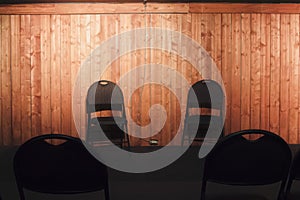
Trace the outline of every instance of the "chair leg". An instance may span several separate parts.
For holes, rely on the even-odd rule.
[[[293,181],[288,180],[286,183],[286,181],[281,183],[281,186],[279,191],[278,198],[276,199],[281,200],[287,200],[288,198],[288,196],[290,192],[291,186]],[[287,185],[286,188],[283,186]]]
[[[109,187],[107,184],[104,189],[105,196],[105,200],[110,200]]]
[[[18,186],[19,196],[20,196],[20,200],[25,200],[25,196],[23,188],[20,187],[22,186]]]
[[[205,200],[206,185],[208,183],[204,180],[202,182],[201,191],[201,195],[200,200]]]

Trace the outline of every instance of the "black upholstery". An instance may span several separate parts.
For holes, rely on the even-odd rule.
[[[127,133],[127,124],[123,94],[119,86],[114,83],[110,81],[105,80],[101,80],[92,84],[89,89],[87,95],[86,104],[86,108],[88,117],[87,124],[88,122],[87,133],[87,141],[92,144],[98,144],[107,141],[107,138],[117,145],[123,146],[123,143],[126,142],[128,147],[130,147],[129,137]],[[109,111],[118,112],[120,115],[101,116],[93,117],[91,113],[101,112],[103,111]],[[100,127],[107,137],[100,137],[104,134],[100,134]]]
[[[109,200],[108,176],[107,171],[107,167],[94,158],[87,150],[80,139],[60,134],[48,134],[35,137],[22,144],[17,151],[14,158],[14,171],[21,200],[25,200],[24,189],[43,193],[58,194],[72,194],[96,191],[104,189],[106,200]],[[52,144],[48,142],[52,140],[64,142],[57,144]]]
[[[286,142],[282,138],[275,134],[264,130],[244,130],[229,135],[222,138],[208,155],[205,159],[205,163],[202,187],[201,192],[201,200],[205,200],[206,183],[209,181],[223,184],[248,186],[255,185],[266,185],[282,181],[278,196],[278,200],[283,198],[284,188],[286,181],[292,156],[291,150]],[[252,135],[254,134],[259,134],[262,136],[255,140],[250,140],[243,136],[248,135]]]
[[[300,150],[298,150],[295,155],[293,159],[293,160],[290,171],[287,185],[286,190],[287,199],[299,199],[299,196],[295,197],[292,198],[291,189],[294,181],[300,181]]]

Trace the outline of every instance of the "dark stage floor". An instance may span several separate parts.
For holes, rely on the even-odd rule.
[[[140,200],[199,200],[200,196],[201,181],[203,161],[197,158],[199,147],[191,147],[187,152],[171,165],[160,170],[153,172],[140,174],[126,173],[109,169],[109,182],[110,186],[111,200],[121,200],[125,199]],[[245,200],[244,194],[250,194],[250,200],[276,200],[276,192],[280,184],[276,184],[265,186],[245,187],[229,186],[225,186],[217,184],[209,183],[207,189],[207,196],[213,197],[208,199],[214,199],[227,200],[226,194],[236,194],[234,199],[231,196],[230,200],[238,199]],[[1,162],[0,169],[0,193],[3,200],[15,200],[19,199],[12,166],[13,157],[17,147],[2,147],[0,150],[0,158]],[[89,200],[104,199],[104,192],[96,192],[87,194],[75,195],[46,195],[27,191],[26,194],[31,200],[46,200],[50,199],[63,200]],[[291,190],[300,197],[300,184],[296,183]],[[298,145],[291,145],[291,149],[294,151],[298,149]]]

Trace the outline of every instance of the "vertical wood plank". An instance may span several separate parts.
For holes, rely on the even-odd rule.
[[[241,129],[249,129],[250,127],[250,104],[251,100],[250,95],[250,89],[251,87],[250,82],[251,64],[250,66],[251,57],[250,44],[251,46],[250,36],[251,28],[250,24],[251,18],[250,14],[241,14],[242,25],[241,30],[242,30],[241,41],[241,89],[242,87],[241,94]]]
[[[41,31],[40,35],[41,45],[41,77],[42,75],[41,84],[41,131],[43,134],[47,134],[51,133],[52,122],[51,103],[51,48],[50,50],[51,44],[51,37],[50,32],[51,26],[50,19],[50,15],[41,15],[41,20],[40,18],[41,24]]]
[[[153,129],[153,125],[149,113],[151,106],[151,85],[148,80],[151,80],[152,72],[150,65],[151,67],[152,58],[151,56],[152,52],[150,48],[149,48],[151,40],[148,33],[146,31],[145,38],[146,47],[144,50],[144,64],[148,65],[143,71],[144,75],[143,76],[143,84],[141,93],[143,101],[141,101],[141,118],[142,126],[145,126],[150,125],[150,132],[145,129],[142,129],[142,136],[147,137],[147,139],[150,139],[150,134],[151,133]],[[168,126],[167,126],[169,131],[168,133],[164,132],[163,131],[159,138],[160,144],[164,144],[167,139],[169,136],[170,131],[170,127]],[[152,16],[148,14],[145,14],[144,18],[145,22],[145,27],[151,27],[151,18]],[[169,104],[165,107],[167,111],[168,113]],[[168,20],[171,20],[169,15],[167,16]],[[147,142],[144,141],[144,144],[147,145]]]
[[[274,132],[279,134],[280,128],[279,105],[280,107],[280,83],[280,71],[280,67],[281,69],[280,62],[280,39],[281,41],[280,34],[280,15],[278,14],[271,14],[271,29],[270,38],[271,42],[270,47],[270,68],[271,72],[270,77],[270,89],[271,87],[270,94],[270,131]]]
[[[270,129],[270,89],[271,91],[270,84],[270,45],[271,41],[270,39],[271,33],[270,20],[270,14],[262,14],[261,17],[261,59],[260,57],[261,63],[261,101],[260,105],[261,115],[261,129],[268,130]]]
[[[152,115],[153,122],[152,120],[151,123],[151,131],[156,134],[152,139],[158,139],[159,141],[159,145],[162,145],[162,141],[164,140],[160,139],[166,134],[164,133],[162,132],[163,128],[158,128],[163,126],[162,122],[162,118],[157,109],[155,107],[156,111],[154,115]],[[161,104],[162,96],[162,86],[158,84],[150,84],[150,106],[152,106],[156,104],[163,105]],[[150,60],[151,64],[161,64],[162,54],[162,53],[161,49],[151,49],[150,52]],[[147,26],[150,27],[158,27],[160,28],[162,24],[161,15],[151,14],[149,21],[151,23]],[[154,77],[152,76],[159,76],[161,81],[162,74],[160,73],[155,72],[152,67],[150,71],[152,78]],[[171,137],[172,137],[173,131],[174,130],[170,130],[170,133],[166,135],[167,139],[166,137],[165,143],[169,142]],[[173,115],[174,125],[176,122],[176,115]],[[161,36],[161,32],[158,32],[157,38]],[[157,39],[155,38],[151,38],[150,42],[151,42]]]
[[[1,78],[2,84],[1,82],[2,90],[1,88],[2,108],[1,107],[2,115],[2,121],[1,125],[3,137],[3,144],[6,145],[10,145],[12,142],[12,96],[11,92],[12,86],[11,76],[12,78],[11,69],[11,64],[10,60],[11,52],[11,42],[10,44],[11,39],[10,28],[11,30],[10,16],[8,15],[4,15],[2,16],[1,27],[2,37],[3,39],[1,45],[1,54],[2,52],[1,59]]]
[[[239,14],[233,14],[232,17],[232,55],[231,88],[231,93],[232,91],[231,99],[228,101],[231,101],[231,119],[228,120],[230,120],[231,132],[239,131],[241,126],[240,116],[241,112],[241,15]]]
[[[184,93],[183,90],[187,90],[187,88],[183,88],[182,85],[184,80],[180,78],[176,78],[174,81],[175,86],[176,90],[176,95],[174,98],[174,103],[175,109],[174,107],[175,117],[174,132],[171,139],[173,139],[177,133],[182,135],[184,124],[181,124],[181,120],[184,121],[184,115],[182,115],[181,110],[185,110],[186,106],[185,102],[184,104],[184,100],[186,97],[185,91]],[[186,14],[180,14],[182,15],[178,15],[178,21],[174,23],[177,23],[177,31],[178,31],[183,34],[188,30],[184,29],[191,26],[183,26],[183,22],[190,24],[190,20],[191,20],[190,16],[184,15]],[[176,71],[183,76],[184,76],[182,65],[183,61],[183,58],[178,55],[175,55],[177,60],[176,63]],[[182,46],[181,41],[176,41],[176,44],[178,47],[179,52],[177,53],[182,52],[184,47]],[[177,140],[178,141],[174,140],[174,145],[180,145],[181,143],[181,137]]]
[[[193,14],[195,13],[191,14],[191,19],[192,23],[191,30],[191,35],[194,40],[202,46],[201,41],[202,43],[201,36],[201,14]],[[188,63],[184,62],[183,65],[184,63],[185,72],[184,74],[187,79],[191,84],[197,81],[198,79],[199,78],[200,80],[200,77],[199,77],[193,78],[194,74],[197,74],[195,73],[194,72],[192,66],[188,65],[185,65]],[[190,53],[188,48],[185,50],[189,53],[186,54]]]
[[[132,119],[132,122],[128,124],[129,133],[136,133],[141,136],[142,116],[143,99],[142,94],[142,88],[137,88],[139,83],[143,80],[143,72],[131,72],[132,81],[129,87],[137,89],[131,97],[131,100],[128,105],[127,116]],[[119,72],[120,73],[119,78],[121,78],[129,69],[133,70],[134,68],[143,66],[145,63],[145,52],[144,48],[139,50],[136,50],[127,55],[123,59],[119,59],[120,63]],[[131,28],[140,28],[145,27],[146,21],[146,15],[131,14],[133,15],[120,15],[120,32],[127,31]],[[130,137],[130,140],[133,145],[137,145],[148,144],[144,142],[144,141],[137,137]],[[135,47],[135,43],[141,41],[137,38],[132,38],[130,44],[133,49]],[[130,98],[127,90],[125,89],[125,93],[128,98]],[[119,46],[126,47],[121,41]],[[134,129],[133,123],[138,125]],[[123,65],[131,65],[127,67]]]
[[[170,101],[171,97],[171,93],[169,89],[170,88],[171,80],[170,76],[168,75],[170,70],[170,68],[169,68],[162,70],[162,81],[166,87],[162,87],[162,105],[165,107],[167,116],[166,122],[163,128],[161,135],[160,141],[162,141],[162,145],[166,144],[169,139],[170,141],[171,123],[171,103]],[[167,29],[172,29],[172,16],[169,14],[162,16],[162,27],[163,27]],[[162,55],[162,64],[167,66],[171,66],[171,53],[167,53],[163,54]],[[164,42],[167,40],[163,40],[163,44],[162,48],[170,50],[171,45],[172,44]],[[163,37],[168,37],[170,36],[164,34]]]
[[[61,115],[62,123],[62,133],[66,134],[71,135],[71,121],[72,117],[71,110],[71,53],[71,47],[70,40],[71,28],[70,23],[71,25],[71,19],[69,15],[62,15],[61,18],[61,57],[61,92],[61,103],[62,111]]]
[[[260,14],[251,14],[251,35],[250,33],[251,41],[251,47],[250,45],[251,53],[251,74],[250,72],[251,80],[250,82],[251,86],[251,104],[250,102],[251,110],[251,119],[250,123],[251,128],[258,129],[260,128],[260,122],[261,118],[260,114],[261,88],[260,81],[261,71],[260,54],[261,48],[260,35]]]
[[[298,140],[299,122],[299,66],[300,68],[299,61],[299,47],[300,43],[299,38],[299,15],[297,14],[291,14],[290,17],[290,30],[289,36],[290,40],[289,47],[290,51],[289,58],[289,63],[291,69],[290,74],[290,84],[289,89],[290,87],[289,106],[289,132],[288,134],[290,139],[286,140],[290,143],[298,143],[299,139]]]
[[[212,57],[219,71],[221,72],[222,61],[221,57],[222,58],[221,46],[222,42],[222,33],[221,29],[222,21],[222,15],[220,14],[214,14],[214,31],[213,29],[214,37],[214,43],[212,53]],[[215,79],[217,78],[216,75],[213,74],[213,77],[211,78]]]
[[[70,52],[71,60],[71,75],[72,91],[75,91],[74,85],[77,78],[77,74],[79,69],[80,69],[80,53],[81,55],[80,48],[80,16],[78,15],[71,15],[71,20],[70,24],[71,28],[71,34],[70,38],[71,42],[71,48]],[[79,136],[78,130],[76,128],[74,121],[74,115],[80,115],[80,113],[72,113],[73,120],[72,121],[72,136]],[[73,107],[77,109],[75,110],[80,110],[80,102],[75,99],[74,99],[73,103]]]
[[[202,42],[202,32],[203,32],[202,28],[203,28],[201,24],[202,14],[197,14],[193,15],[192,13],[192,19],[195,23],[195,26],[193,26],[192,31],[192,37],[202,46],[203,46]],[[203,78],[205,71],[203,70],[203,66],[199,66],[201,65],[197,66],[192,66],[188,67],[190,78],[189,77],[191,83],[194,83],[202,79],[204,79]],[[188,54],[191,53],[191,54],[195,52],[190,52],[187,49],[188,53]],[[197,67],[198,69],[197,71],[194,67]],[[200,71],[200,73],[197,72]]]
[[[194,35],[195,31],[194,30],[196,26],[192,26],[193,23],[194,25],[194,20],[197,20],[197,16],[196,18],[195,15],[191,14],[186,14],[188,15],[182,15],[181,28],[181,33],[193,39],[195,39]],[[180,73],[191,86],[191,74],[190,76],[191,70],[191,64],[186,62],[188,61],[183,59],[179,59],[179,64],[178,62]],[[183,134],[183,130],[185,125],[184,123],[185,113],[187,105],[188,88],[181,87],[181,93],[182,97],[180,101],[181,101],[181,106],[182,106],[180,111],[176,111],[180,113],[182,109],[185,112],[181,116],[182,127],[181,128],[180,133]],[[180,40],[179,44],[183,53],[188,51],[188,46],[181,41]],[[182,144],[181,143],[182,136],[178,142],[178,144]]]
[[[101,15],[101,30],[103,30],[102,37],[103,35],[103,41],[109,39],[107,38],[111,37],[110,32],[112,25],[112,23],[114,22],[110,21],[111,16],[107,14],[103,14],[105,15]],[[105,72],[101,75],[100,79],[107,80],[112,80],[111,74],[112,75],[111,67],[110,66],[106,68]],[[124,42],[120,47],[121,49],[122,47],[122,45],[126,45],[127,43]],[[128,25],[124,25],[120,27],[122,31],[122,27],[125,27]],[[106,50],[109,52],[110,52],[113,50],[111,49]],[[120,72],[122,75],[122,69],[125,69],[121,67],[121,72]],[[127,24],[130,22],[128,20]],[[128,61],[125,62],[128,63]],[[125,15],[128,16],[130,15]],[[122,25],[122,22],[121,23]]]
[[[36,136],[41,134],[41,51],[40,30],[40,16],[38,15],[32,15],[31,18],[31,54],[30,52],[31,58],[31,101],[32,129],[32,136]]]
[[[13,138],[12,144],[17,144],[17,145],[21,144],[22,140],[21,136],[22,132],[21,127],[21,116],[22,104],[20,96],[21,92],[21,65],[20,44],[21,44],[20,37],[21,33],[20,29],[21,25],[21,20],[20,15],[12,15],[11,18],[11,62],[12,84],[12,126],[13,124],[12,133],[12,140]]]
[[[201,17],[201,45],[210,56],[212,56],[212,52],[213,46],[212,41],[213,43],[213,34],[214,34],[212,30],[213,26],[213,21],[214,19],[212,14],[202,14]],[[210,61],[209,63],[205,63],[202,69],[203,74],[205,74],[207,78],[211,78],[211,71],[210,67],[206,67],[211,65]]]
[[[175,77],[171,77],[170,83],[171,87],[175,88],[176,91],[178,96],[175,95],[177,94],[171,91],[170,102],[170,124],[171,124],[169,137],[165,144],[165,145],[169,143],[174,137],[177,133],[179,127],[180,113],[181,112],[177,112],[179,105],[179,103],[177,97],[180,98],[181,94],[180,93],[180,87],[178,83],[176,82],[178,81]],[[179,14],[173,14],[171,19],[172,21],[172,30],[174,31],[181,32],[181,15]],[[170,65],[170,69],[174,71],[178,71],[178,63],[179,59],[178,55],[172,53],[171,58]],[[174,38],[172,38],[172,48],[175,49],[180,49],[179,45],[180,45],[178,40]],[[155,71],[153,71],[151,75],[155,76]],[[154,94],[153,96],[153,100],[155,98]]]
[[[51,108],[52,114],[51,112],[52,129],[51,133],[62,133],[62,129],[61,110],[62,110],[61,105],[61,50],[61,34],[60,36],[61,30],[60,15],[51,15]]]
[[[114,15],[110,15],[109,20],[108,18],[109,25],[108,27],[109,31],[108,33],[109,37],[113,37],[114,36],[120,32],[120,15],[118,14]],[[119,72],[120,74],[120,68],[119,70],[120,64],[120,60],[118,59],[112,63],[110,67],[111,79],[113,82],[117,82],[118,78],[120,77]],[[111,58],[113,54],[114,56],[117,51],[118,53],[119,45],[120,45],[118,39],[115,39],[114,41],[114,45],[112,51]],[[127,67],[126,71],[127,71],[131,68],[131,64],[127,62],[126,67]],[[132,44],[134,40],[133,39],[131,41],[127,41],[132,45]],[[129,58],[129,61],[131,61],[131,55]],[[127,86],[130,87],[130,84]]]
[[[288,14],[284,14],[282,15],[281,16],[281,22],[280,36],[281,40],[280,41],[280,66],[281,64],[280,73],[280,134],[284,139],[289,140],[289,106],[290,84],[290,50],[289,46],[290,28],[290,15]]]
[[[89,57],[90,59],[91,47],[91,16],[89,15],[81,15],[80,18],[80,52],[81,66],[83,66],[83,71],[81,71],[81,75],[80,79],[81,83],[81,115],[80,113],[81,119],[81,129],[79,134],[81,138],[85,135],[86,131],[86,117],[85,98],[87,94],[86,91],[88,90],[89,84],[91,81],[91,63]]]
[[[31,137],[31,96],[30,85],[31,79],[30,68],[30,15],[22,15],[21,18],[21,72],[21,88],[22,116],[21,115],[22,123],[22,142],[26,141],[27,140]]]
[[[230,14],[222,14],[222,39],[223,37],[222,44],[222,71],[221,71],[225,88],[227,97],[227,99],[231,99],[232,94],[231,93],[231,80],[232,62],[231,58],[232,56],[232,31],[231,27],[232,21],[232,15]],[[226,119],[228,119],[229,120],[225,120],[225,133],[230,133],[231,127],[230,121],[231,117],[231,106],[232,106],[230,101],[227,102],[226,111]]]

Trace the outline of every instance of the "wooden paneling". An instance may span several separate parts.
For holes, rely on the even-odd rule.
[[[281,84],[280,75],[280,59],[281,61],[280,54],[280,15],[276,14],[271,14],[271,30],[270,34],[271,38],[270,58],[271,62],[270,68],[270,83],[271,87],[270,94],[270,130],[278,133],[280,130],[279,121],[280,95],[280,82]]]
[[[96,14],[74,14],[58,12],[52,6],[47,4],[42,6],[48,11],[39,16],[29,12],[33,7],[28,5],[22,14],[19,9],[22,5],[0,7],[1,18],[0,41],[1,68],[0,77],[0,129],[1,133],[0,142],[3,145],[19,144],[33,136],[45,133],[62,133],[78,136],[73,119],[72,106],[72,92],[79,68],[89,56],[93,50],[106,40],[116,34],[142,27],[157,27],[171,29],[187,35],[196,41],[210,54],[221,73],[226,91],[227,102],[226,106],[227,110],[225,129],[225,134],[247,128],[259,128],[273,131],[279,134],[290,143],[300,143],[299,130],[300,121],[299,110],[299,88],[300,46],[299,42],[300,10],[296,11],[297,5],[284,6],[275,12],[275,8],[268,9],[260,4],[255,12],[252,4],[247,7],[236,4],[243,10],[233,13],[233,8],[226,4],[219,8],[214,9],[208,4],[184,4],[182,9],[173,12],[153,12],[154,5],[126,14],[118,10],[101,10]],[[152,137],[159,140],[161,145],[168,144],[177,132],[183,131],[179,127],[181,116],[179,103],[185,96],[187,91],[181,87],[182,81],[169,76],[170,72],[175,71],[183,75],[190,84],[203,78],[192,65],[180,56],[156,49],[138,49],[121,56],[109,65],[102,77],[116,82],[129,71],[146,64],[161,64],[171,67],[158,74],[150,68],[134,72],[130,81],[124,89],[124,93],[128,93],[128,89],[136,87],[138,82],[149,80],[155,76],[160,77],[167,86],[176,86],[177,98],[169,88],[149,83],[135,90],[131,99],[127,103],[127,113],[139,127],[129,124],[129,132],[139,132],[142,136],[147,136],[149,132],[141,131],[142,127],[150,124],[149,110],[152,105],[160,104],[166,109],[167,119],[162,129],[162,116],[158,114],[154,115],[155,123],[152,122],[150,129],[158,133]],[[108,53],[121,48],[134,48],[139,38],[128,41],[115,41],[114,49],[108,49]],[[91,78],[99,60],[93,59],[85,76]],[[132,145],[148,145],[144,141],[132,137]],[[183,45],[180,40],[172,40],[169,45],[173,48]],[[85,118],[80,120],[80,132],[85,133]],[[80,108],[80,102],[75,102],[73,106],[79,108],[81,113],[85,113],[84,108]],[[86,13],[84,8],[77,8],[78,13]],[[9,14],[15,11],[14,15],[7,15],[4,8],[10,10]],[[209,68],[204,72],[214,77]],[[90,79],[79,80],[84,85]],[[171,9],[171,4],[167,4],[164,9]],[[190,12],[181,12],[189,6]],[[149,46],[154,40],[147,40]],[[81,91],[81,96],[86,95]],[[119,5],[113,5],[116,9]]]
[[[12,97],[11,92],[12,88],[11,73],[11,58],[10,60],[11,55],[10,46],[11,46],[10,41],[11,37],[10,32],[11,29],[10,16],[2,16],[1,27],[1,34],[2,38],[7,38],[4,40],[2,40],[1,45],[1,87],[2,85],[1,92],[1,101],[2,105],[1,112],[2,110],[1,124],[1,128],[3,133],[2,136],[3,144],[7,145],[11,143],[12,135],[12,120],[11,122],[12,114],[12,106],[11,101]]]
[[[217,13],[267,13],[271,14],[282,13],[289,14],[293,13],[298,14],[300,9],[300,4],[280,3],[274,3],[272,4],[267,4],[259,3],[261,4],[249,3],[147,3],[147,12],[160,14],[163,13],[210,13],[208,14]],[[145,11],[144,5],[141,3],[126,3],[122,4],[112,3],[53,3],[50,4],[36,3],[34,4],[18,4],[0,5],[0,13],[3,14],[96,14],[103,13],[116,14],[141,13]]]
[[[299,13],[300,8],[300,4],[293,4],[283,3],[277,4],[273,2],[273,4],[266,4],[260,3],[262,4],[244,3],[205,3],[199,4],[201,3],[190,3],[189,8],[190,6],[189,12],[204,13],[270,13],[268,14],[275,13]]]
[[[226,118],[231,119],[231,114],[232,102],[231,100],[233,96],[232,97],[231,87],[232,83],[231,79],[232,69],[232,21],[232,15],[230,14],[222,14],[222,41],[222,62],[221,69],[222,77],[224,84],[228,101],[227,100],[226,111]],[[225,133],[230,132],[231,128],[231,122],[227,120],[226,120],[224,126],[225,124]]]
[[[262,86],[261,87],[261,102],[260,104],[261,116],[260,120],[261,128],[262,129],[270,130],[270,91],[271,90],[270,83],[270,46],[271,42],[270,37],[271,34],[269,34],[271,29],[271,18],[270,14],[262,14],[261,17],[261,27],[260,32],[261,32],[260,36],[261,44],[260,58],[261,64],[261,72],[260,81]]]
[[[290,98],[289,102],[290,106],[289,123],[289,134],[289,142],[298,141],[299,129],[299,75],[299,69],[300,65],[299,60],[299,55],[300,57],[299,51],[300,43],[299,38],[299,27],[300,23],[299,19],[299,15],[291,15],[290,18],[290,24],[291,22],[290,31],[290,45],[294,46],[290,50],[290,61],[291,65],[290,78],[291,79],[290,84],[290,94],[289,98]]]
[[[40,23],[41,21],[41,31],[40,35],[41,47],[42,51],[41,52],[41,99],[41,132],[44,133],[51,133],[52,129],[52,123],[51,102],[51,58],[49,53],[51,49],[51,35],[50,31],[51,27],[50,15],[41,15],[40,18],[41,18]]]
[[[251,65],[250,66],[251,58],[250,60],[251,55],[250,49],[251,43],[250,36],[251,30],[250,23],[251,19],[250,18],[250,14],[241,14],[241,27],[242,31],[241,40],[242,41],[241,46],[241,129],[249,129],[250,127],[250,111],[251,95],[250,91],[251,85],[250,83]]]
[[[21,141],[22,128],[21,125],[21,115],[22,105],[21,98],[19,98],[21,93],[21,70],[20,61],[21,57],[20,52],[20,37],[21,19],[19,15],[14,15],[16,16],[11,16],[11,25],[12,29],[11,33],[12,37],[11,42],[11,48],[14,49],[13,53],[11,56],[11,73],[13,74],[12,79],[12,123],[13,127],[12,130],[13,142],[20,145]]]
[[[123,13],[121,14],[136,13],[143,13],[145,10],[145,6],[141,3],[128,3],[124,4],[104,3],[97,4],[89,3],[62,3],[58,4],[52,3],[54,4],[22,4],[0,5],[0,13],[3,14],[97,14],[101,13],[110,14],[118,14]],[[147,6],[147,13],[189,13],[189,4],[172,4],[149,3]]]
[[[41,26],[41,20],[40,16],[34,15],[32,15],[31,18],[30,30],[31,38],[30,56],[31,64],[30,62],[31,70],[31,86],[30,84],[31,92],[31,97],[32,129],[32,135],[38,135],[41,131],[41,78],[42,80],[41,71],[41,32],[40,28]]]

